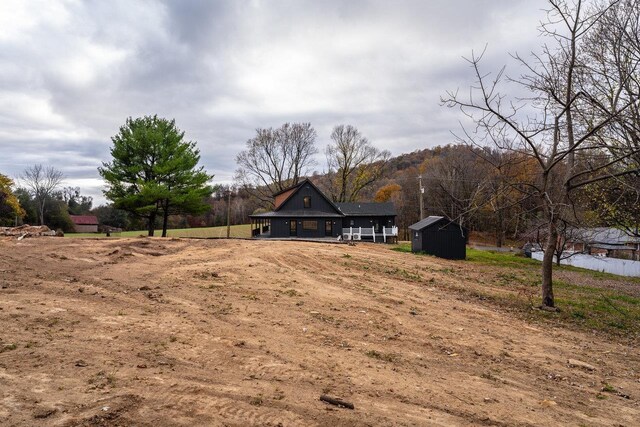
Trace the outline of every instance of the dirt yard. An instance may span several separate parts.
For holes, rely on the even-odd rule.
[[[453,288],[491,277],[492,271],[454,262],[391,251],[386,245],[360,244],[356,246],[296,242],[156,239],[143,238],[94,240],[41,237],[18,241],[9,238],[0,241],[0,426],[212,426],[491,425],[518,426],[533,425],[640,426],[640,355],[637,343],[524,320],[521,316],[468,297]],[[330,405],[319,400],[323,393],[355,404],[353,410]],[[575,358],[587,366],[568,363]]]

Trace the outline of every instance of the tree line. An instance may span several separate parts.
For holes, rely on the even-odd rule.
[[[53,229],[58,229],[66,232],[74,230],[70,215],[80,215],[87,214],[92,208],[93,199],[89,196],[80,195],[80,188],[68,186],[59,189],[64,177],[62,172],[51,166],[36,164],[26,169],[20,177],[21,186],[14,188],[16,183],[5,175],[0,174],[0,225],[10,226],[24,223],[46,225]]]

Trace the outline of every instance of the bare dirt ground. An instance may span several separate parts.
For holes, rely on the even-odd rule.
[[[637,343],[526,321],[520,316],[490,306],[452,289],[492,274],[467,264],[390,251],[386,245],[361,244],[354,246],[313,243],[225,240],[132,239],[102,240],[39,238],[0,241],[0,426],[51,426],[309,425],[541,425],[640,425],[640,356]],[[354,411],[329,405],[318,400],[323,393],[354,403]],[[596,369],[570,366],[567,359],[579,359]]]

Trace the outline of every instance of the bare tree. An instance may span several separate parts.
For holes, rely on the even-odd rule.
[[[20,177],[22,183],[32,195],[37,205],[40,225],[44,225],[44,215],[46,200],[51,197],[58,186],[62,183],[64,176],[62,172],[51,166],[44,167],[43,165],[38,164],[26,169]]]
[[[255,137],[247,141],[245,150],[237,155],[236,160],[238,166],[236,177],[246,190],[251,192],[265,204],[273,204],[271,195],[287,187],[298,183],[308,172],[309,167],[315,164],[313,157],[318,151],[315,146],[316,132],[310,123],[286,123],[279,128],[257,129]]]
[[[496,237],[496,246],[500,247],[504,244],[507,232],[512,233],[513,238],[517,238],[522,229],[528,229],[527,224],[531,218],[535,218],[538,206],[529,200],[522,200],[522,194],[520,190],[532,183],[535,175],[536,165],[531,158],[512,151],[501,150],[489,147],[481,149],[476,148],[471,151],[481,159],[483,179],[483,193],[479,196],[481,205],[481,213],[490,213]]]
[[[334,143],[326,147],[326,156],[329,169],[330,187],[331,198],[336,202],[349,202],[356,201],[361,191],[381,178],[387,161],[390,157],[390,152],[386,150],[381,151],[375,147],[354,127],[350,125],[339,125],[334,127],[331,137]]]
[[[467,146],[460,145],[443,147],[439,155],[435,157],[426,159],[421,166],[426,191],[425,198],[427,202],[426,210],[429,214],[442,215],[468,228],[474,216],[485,202],[487,168]]]
[[[611,139],[614,143],[603,140],[603,144],[616,153],[636,151],[640,148],[640,77],[640,0],[618,0],[615,7],[607,9],[588,36],[585,45],[586,55],[589,59],[589,72],[584,74],[585,85],[588,85],[608,110],[622,109],[606,132],[598,136]],[[581,119],[587,123],[593,120],[592,116],[586,116]],[[640,156],[634,155],[633,161],[638,162]]]
[[[589,188],[585,204],[598,214],[599,225],[606,226],[613,226],[623,230],[630,236],[640,237],[640,174],[636,174],[631,176],[622,177],[598,184]]]
[[[619,115],[603,138],[615,140],[617,144],[609,144],[610,150],[615,154],[619,155],[630,152],[637,152],[640,147],[640,54],[640,0],[621,0],[618,6],[607,11],[593,31],[586,46],[592,62],[591,67],[595,72],[588,74],[588,83],[598,92],[600,97],[608,108],[629,104],[628,108]],[[600,218],[604,225],[614,225],[633,235],[640,235],[640,173],[632,173],[589,188],[589,201],[597,205]],[[635,154],[620,164],[619,169],[631,168],[640,162],[640,155]]]
[[[542,35],[553,43],[543,45],[541,54],[533,54],[532,60],[528,61],[517,55],[513,57],[528,71],[518,78],[504,79],[504,68],[494,76],[484,73],[479,66],[483,55],[473,55],[468,59],[477,79],[466,98],[457,92],[448,92],[442,100],[448,107],[457,107],[476,123],[474,130],[465,129],[460,139],[470,144],[489,144],[502,150],[513,151],[532,158],[536,163],[535,181],[522,188],[524,197],[536,198],[541,209],[547,230],[542,267],[542,308],[551,308],[555,306],[552,283],[553,258],[558,240],[558,229],[561,224],[574,224],[579,221],[574,200],[577,191],[588,185],[638,171],[637,163],[623,168],[617,167],[632,158],[638,151],[627,147],[616,138],[612,129],[634,102],[627,100],[608,104],[602,99],[599,80],[588,78],[595,73],[586,44],[590,42],[589,36],[597,29],[604,16],[622,3],[587,2],[580,0],[549,0],[547,19],[541,26]],[[502,91],[505,84],[515,84],[529,93],[526,99],[509,97]],[[620,93],[622,89],[617,87],[613,97]]]

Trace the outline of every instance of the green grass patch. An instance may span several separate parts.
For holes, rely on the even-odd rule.
[[[622,294],[614,290],[604,289],[591,286],[578,285],[554,280],[554,292],[557,306],[562,310],[557,315],[564,320],[579,324],[587,328],[612,332],[638,334],[640,333],[640,298]]]
[[[533,266],[540,266],[541,262],[533,259],[508,252],[501,252],[481,250],[471,248],[467,248],[466,252],[467,254],[467,260],[472,262],[497,266],[526,268]]]
[[[467,261],[486,264],[505,266],[510,266],[514,265],[519,266],[539,266],[540,262],[536,260],[518,255],[508,252],[501,252],[481,250],[466,247]],[[398,252],[411,253],[411,243],[404,242],[393,246],[391,249]],[[424,253],[415,253],[416,256],[430,256]]]
[[[640,279],[626,277],[569,266],[553,266],[554,273],[560,271],[573,272],[569,275],[563,275],[563,280],[554,279],[554,293],[556,305],[560,310],[557,314],[534,309],[540,302],[541,262],[508,252],[489,251],[467,248],[467,261],[457,273],[463,277],[467,269],[483,272],[483,279],[475,281],[476,286],[469,286],[449,284],[447,288],[481,301],[515,310],[533,320],[557,322],[574,325],[585,330],[596,330],[620,336],[640,336],[640,298],[631,293],[598,285],[598,280],[605,280],[626,283],[640,283]],[[410,252],[410,244],[403,243],[391,248],[399,252]],[[449,267],[437,271],[447,274]]]
[[[405,243],[400,243],[392,246],[391,250],[397,251],[398,252],[402,252],[411,253],[411,244],[409,243],[403,242]]]
[[[197,238],[219,238],[226,237],[227,226],[220,226],[218,227],[186,228],[184,229],[170,229],[167,231],[168,237]],[[251,233],[250,224],[243,224],[241,225],[234,225],[230,227],[230,236],[234,238],[247,238],[251,237]],[[120,233],[111,233],[111,238],[147,236],[148,232],[145,230],[139,230],[135,231],[124,231]],[[105,233],[65,233],[65,237],[72,238],[106,238]],[[155,236],[161,236],[162,230],[155,230]]]
[[[10,344],[7,344],[1,347],[0,348],[0,353],[1,353],[14,350],[17,349],[17,345],[14,343]]]
[[[535,267],[540,269],[541,265],[541,261],[525,257],[521,255],[508,252],[500,252],[467,248],[467,261],[488,265],[504,267],[529,268]],[[621,280],[633,282],[640,284],[640,278],[625,277],[609,273],[601,272],[568,265],[562,265],[558,266],[554,260],[553,271],[569,271],[581,273],[597,279],[606,279]]]

